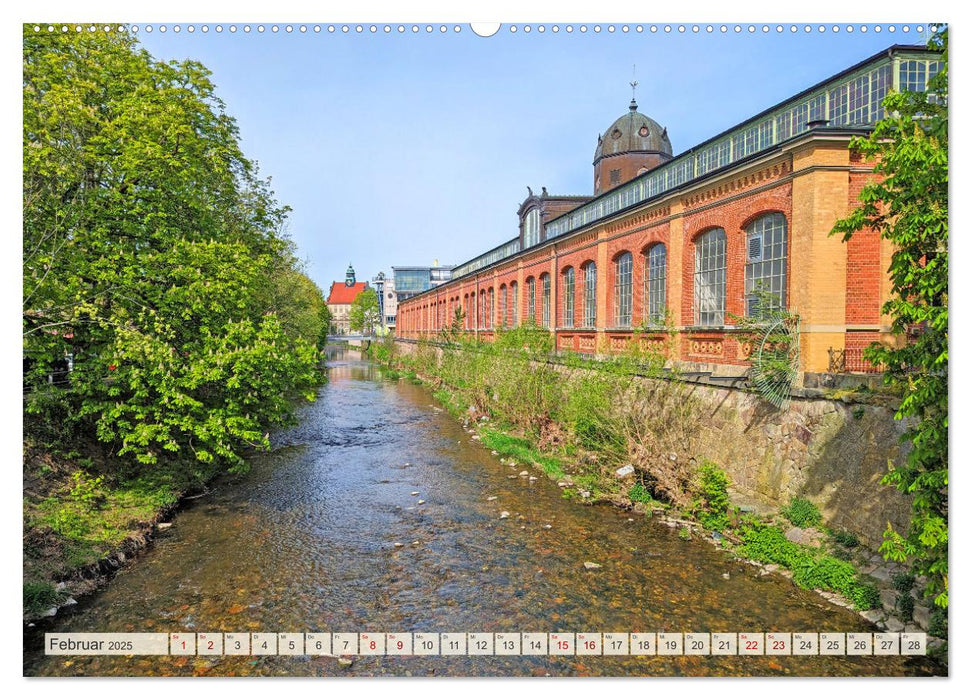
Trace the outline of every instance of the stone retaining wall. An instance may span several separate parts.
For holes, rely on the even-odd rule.
[[[889,521],[899,530],[905,530],[910,518],[910,500],[893,488],[878,483],[887,470],[888,460],[897,463],[905,456],[906,447],[899,442],[905,426],[889,407],[822,398],[793,398],[787,411],[778,411],[754,392],[692,383],[688,392],[697,402],[707,428],[691,447],[697,458],[714,460],[729,475],[736,500],[763,510],[774,510],[786,505],[793,496],[807,498],[818,506],[828,527],[853,531],[871,548],[877,548]],[[417,346],[411,341],[398,341],[399,351],[410,354]],[[646,378],[642,381],[665,381]]]

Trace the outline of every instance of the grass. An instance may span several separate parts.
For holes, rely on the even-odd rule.
[[[528,464],[538,464],[545,474],[555,479],[562,478],[565,474],[560,460],[545,454],[539,450],[527,439],[510,435],[498,429],[492,428],[482,428],[480,432],[482,445],[498,452],[502,457],[512,457],[521,462]]]
[[[25,614],[35,614],[56,604],[55,583],[117,551],[129,538],[139,535],[167,509],[175,505],[184,493],[200,487],[216,474],[213,468],[200,468],[199,464],[173,461],[161,463],[150,468],[116,472],[110,477],[91,474],[96,460],[89,458],[58,456],[28,448],[25,452],[25,496],[23,504],[24,545],[23,604]]]
[[[23,606],[25,614],[38,614],[60,602],[62,597],[56,590],[53,584],[46,582],[30,581],[23,584]]]

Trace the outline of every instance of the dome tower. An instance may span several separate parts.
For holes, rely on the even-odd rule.
[[[649,117],[639,112],[636,101],[632,98],[628,113],[621,116],[599,137],[593,162],[594,170],[594,195],[600,195],[670,160],[673,156],[671,144],[666,129]]]

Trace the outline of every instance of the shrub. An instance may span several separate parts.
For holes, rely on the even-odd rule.
[[[836,543],[844,547],[851,548],[857,547],[860,543],[858,538],[854,533],[844,530],[832,533],[832,540]]]
[[[729,480],[726,474],[717,465],[705,459],[699,470],[697,480],[697,487],[698,497],[695,501],[695,510],[701,523],[707,528],[713,530],[721,530],[726,528],[729,523],[728,517],[729,499],[727,491]]]
[[[641,484],[638,483],[633,485],[628,491],[628,496],[634,503],[651,503],[653,499],[648,489]]]
[[[894,589],[902,593],[908,593],[914,587],[915,581],[914,575],[910,573],[899,573],[893,575],[891,581]]]
[[[857,609],[862,610],[870,610],[879,607],[880,603],[880,597],[879,590],[871,584],[855,583],[847,596],[853,601]]]
[[[915,601],[908,589],[906,592],[901,593],[897,601],[897,611],[901,614],[901,619],[905,622],[912,620],[914,611]]]
[[[58,602],[60,598],[53,585],[47,582],[36,582],[30,581],[23,584],[23,608],[25,612],[32,613],[38,613],[50,607]]]
[[[946,608],[935,607],[932,613],[928,630],[930,635],[944,639],[948,638],[948,614]]]
[[[818,509],[813,503],[806,499],[793,497],[787,507],[782,510],[782,514],[795,526],[800,528],[815,527],[822,523],[822,517]]]

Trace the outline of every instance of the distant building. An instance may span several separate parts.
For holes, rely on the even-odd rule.
[[[372,279],[371,283],[377,294],[383,329],[385,331],[393,331],[395,327],[397,306],[397,302],[395,286],[395,282],[393,277],[386,277],[382,270]]]
[[[326,303],[332,314],[332,332],[338,335],[350,334],[349,317],[350,307],[359,294],[369,287],[366,282],[357,282],[354,268],[349,264],[344,283],[334,281],[331,286],[329,295]]]
[[[454,266],[439,266],[435,260],[435,265],[429,267],[413,266],[392,267],[393,273],[393,280],[397,301],[402,301],[420,293],[439,286],[451,280]]]

